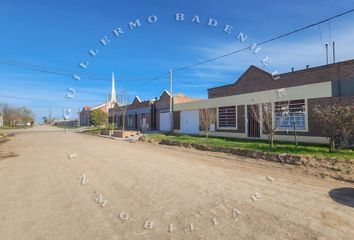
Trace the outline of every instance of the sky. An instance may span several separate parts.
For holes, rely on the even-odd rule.
[[[59,1],[37,0],[0,0],[0,101],[15,106],[27,106],[35,112],[37,121],[51,112],[53,117],[63,118],[63,108],[71,108],[75,119],[77,111],[86,105],[93,106],[105,101],[110,91],[112,71],[116,77],[116,91],[120,94],[127,96],[131,102],[136,95],[145,100],[159,97],[164,89],[169,89],[169,77],[165,74],[171,69],[178,69],[243,48],[273,37],[311,24],[354,8],[354,0],[341,1],[335,0],[312,1],[308,0],[290,1],[271,0],[267,1],[255,0],[242,1],[230,0],[207,1],[203,0],[173,0],[169,1],[155,0],[119,0],[63,0]],[[310,66],[317,66],[325,64],[325,51],[324,44],[336,41],[336,61],[342,61],[354,58],[354,12],[345,16],[264,45],[256,55],[249,50],[182,71],[173,72],[173,93],[182,92],[189,96],[197,98],[207,98],[207,88],[234,83],[251,64],[270,72],[288,72],[293,67],[297,70]],[[75,89],[75,96],[71,99],[66,98],[68,88]],[[140,27],[130,28],[128,23],[140,20]],[[124,33],[117,37],[111,31],[120,27]],[[209,26],[207,21],[211,18],[217,21],[217,26]],[[247,37],[243,43],[237,37],[241,31]],[[85,70],[79,67],[80,62],[90,62]],[[272,62],[266,66],[261,61],[267,56]],[[103,45],[100,41],[104,36],[109,39],[108,45]],[[176,13],[183,14],[184,20],[176,21]],[[93,56],[89,54],[89,49],[98,50],[97,56]],[[70,76],[74,73],[81,77],[79,82]],[[223,30],[229,24],[228,33]],[[37,72],[32,68],[41,68]]]

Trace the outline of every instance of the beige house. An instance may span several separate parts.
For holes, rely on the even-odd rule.
[[[294,141],[295,132],[298,141],[314,143],[324,143],[328,142],[313,111],[315,105],[328,105],[338,101],[350,105],[354,105],[354,60],[342,62],[285,73],[275,76],[259,68],[252,66],[234,83],[214,88],[208,89],[208,99],[198,101],[176,104],[174,106],[174,132],[188,134],[202,134],[200,126],[200,109],[213,109],[217,114],[216,122],[213,123],[212,131],[210,135],[226,137],[257,139],[266,139],[262,114],[265,104],[271,104],[272,117],[271,121],[277,130],[275,140]]]

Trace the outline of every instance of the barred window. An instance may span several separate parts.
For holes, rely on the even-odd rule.
[[[132,125],[133,127],[133,116],[128,116],[127,123],[127,125],[131,127]]]
[[[235,128],[237,127],[236,120],[237,119],[236,112],[236,106],[227,106],[225,107],[219,107],[218,110],[218,127],[221,128]]]
[[[300,100],[286,101],[280,102],[276,102],[275,105],[275,123],[277,128],[282,129],[287,129],[292,130],[294,127],[294,123],[297,130],[305,130],[306,128],[305,119],[305,100]]]

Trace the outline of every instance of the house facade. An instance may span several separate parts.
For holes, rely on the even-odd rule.
[[[276,135],[275,140],[294,141],[295,132],[299,141],[313,143],[328,143],[327,139],[313,111],[315,106],[332,104],[338,101],[350,105],[354,105],[354,60],[351,60],[287,73],[275,76],[259,68],[252,66],[233,84],[208,89],[208,99],[204,100],[174,104],[174,132],[185,134],[203,134],[200,125],[200,109],[209,109],[216,112],[216,118],[211,127],[212,131],[209,135],[228,137],[258,139],[266,139],[264,115],[265,107],[270,106],[272,124],[276,129]]]
[[[170,109],[170,101],[179,103],[186,102],[195,101],[195,99],[187,97],[187,96],[181,93],[177,94],[171,98],[169,91],[164,90],[160,97],[151,100],[143,101],[137,96],[136,96],[131,104],[124,106],[116,104],[113,108],[109,109],[109,122],[115,125],[117,129],[122,129],[124,123],[124,129],[128,130],[143,131],[154,131],[171,132],[173,124]],[[123,115],[125,120],[123,123]]]

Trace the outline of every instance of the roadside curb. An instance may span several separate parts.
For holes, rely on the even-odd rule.
[[[330,177],[337,180],[354,183],[354,163],[350,161],[326,158],[319,158],[299,155],[283,154],[269,153],[244,149],[221,147],[207,146],[207,145],[166,140],[156,141],[145,137],[141,137],[140,141],[151,143],[157,143],[161,145],[173,146],[187,148],[192,148],[201,151],[206,151],[223,153],[256,159],[290,165],[303,169],[304,173],[319,177]]]
[[[135,139],[131,138],[123,138],[125,139],[109,136],[107,135],[95,134],[84,132],[78,132],[78,133],[94,136],[104,138],[120,141],[132,142],[139,141],[139,139],[140,137]]]

